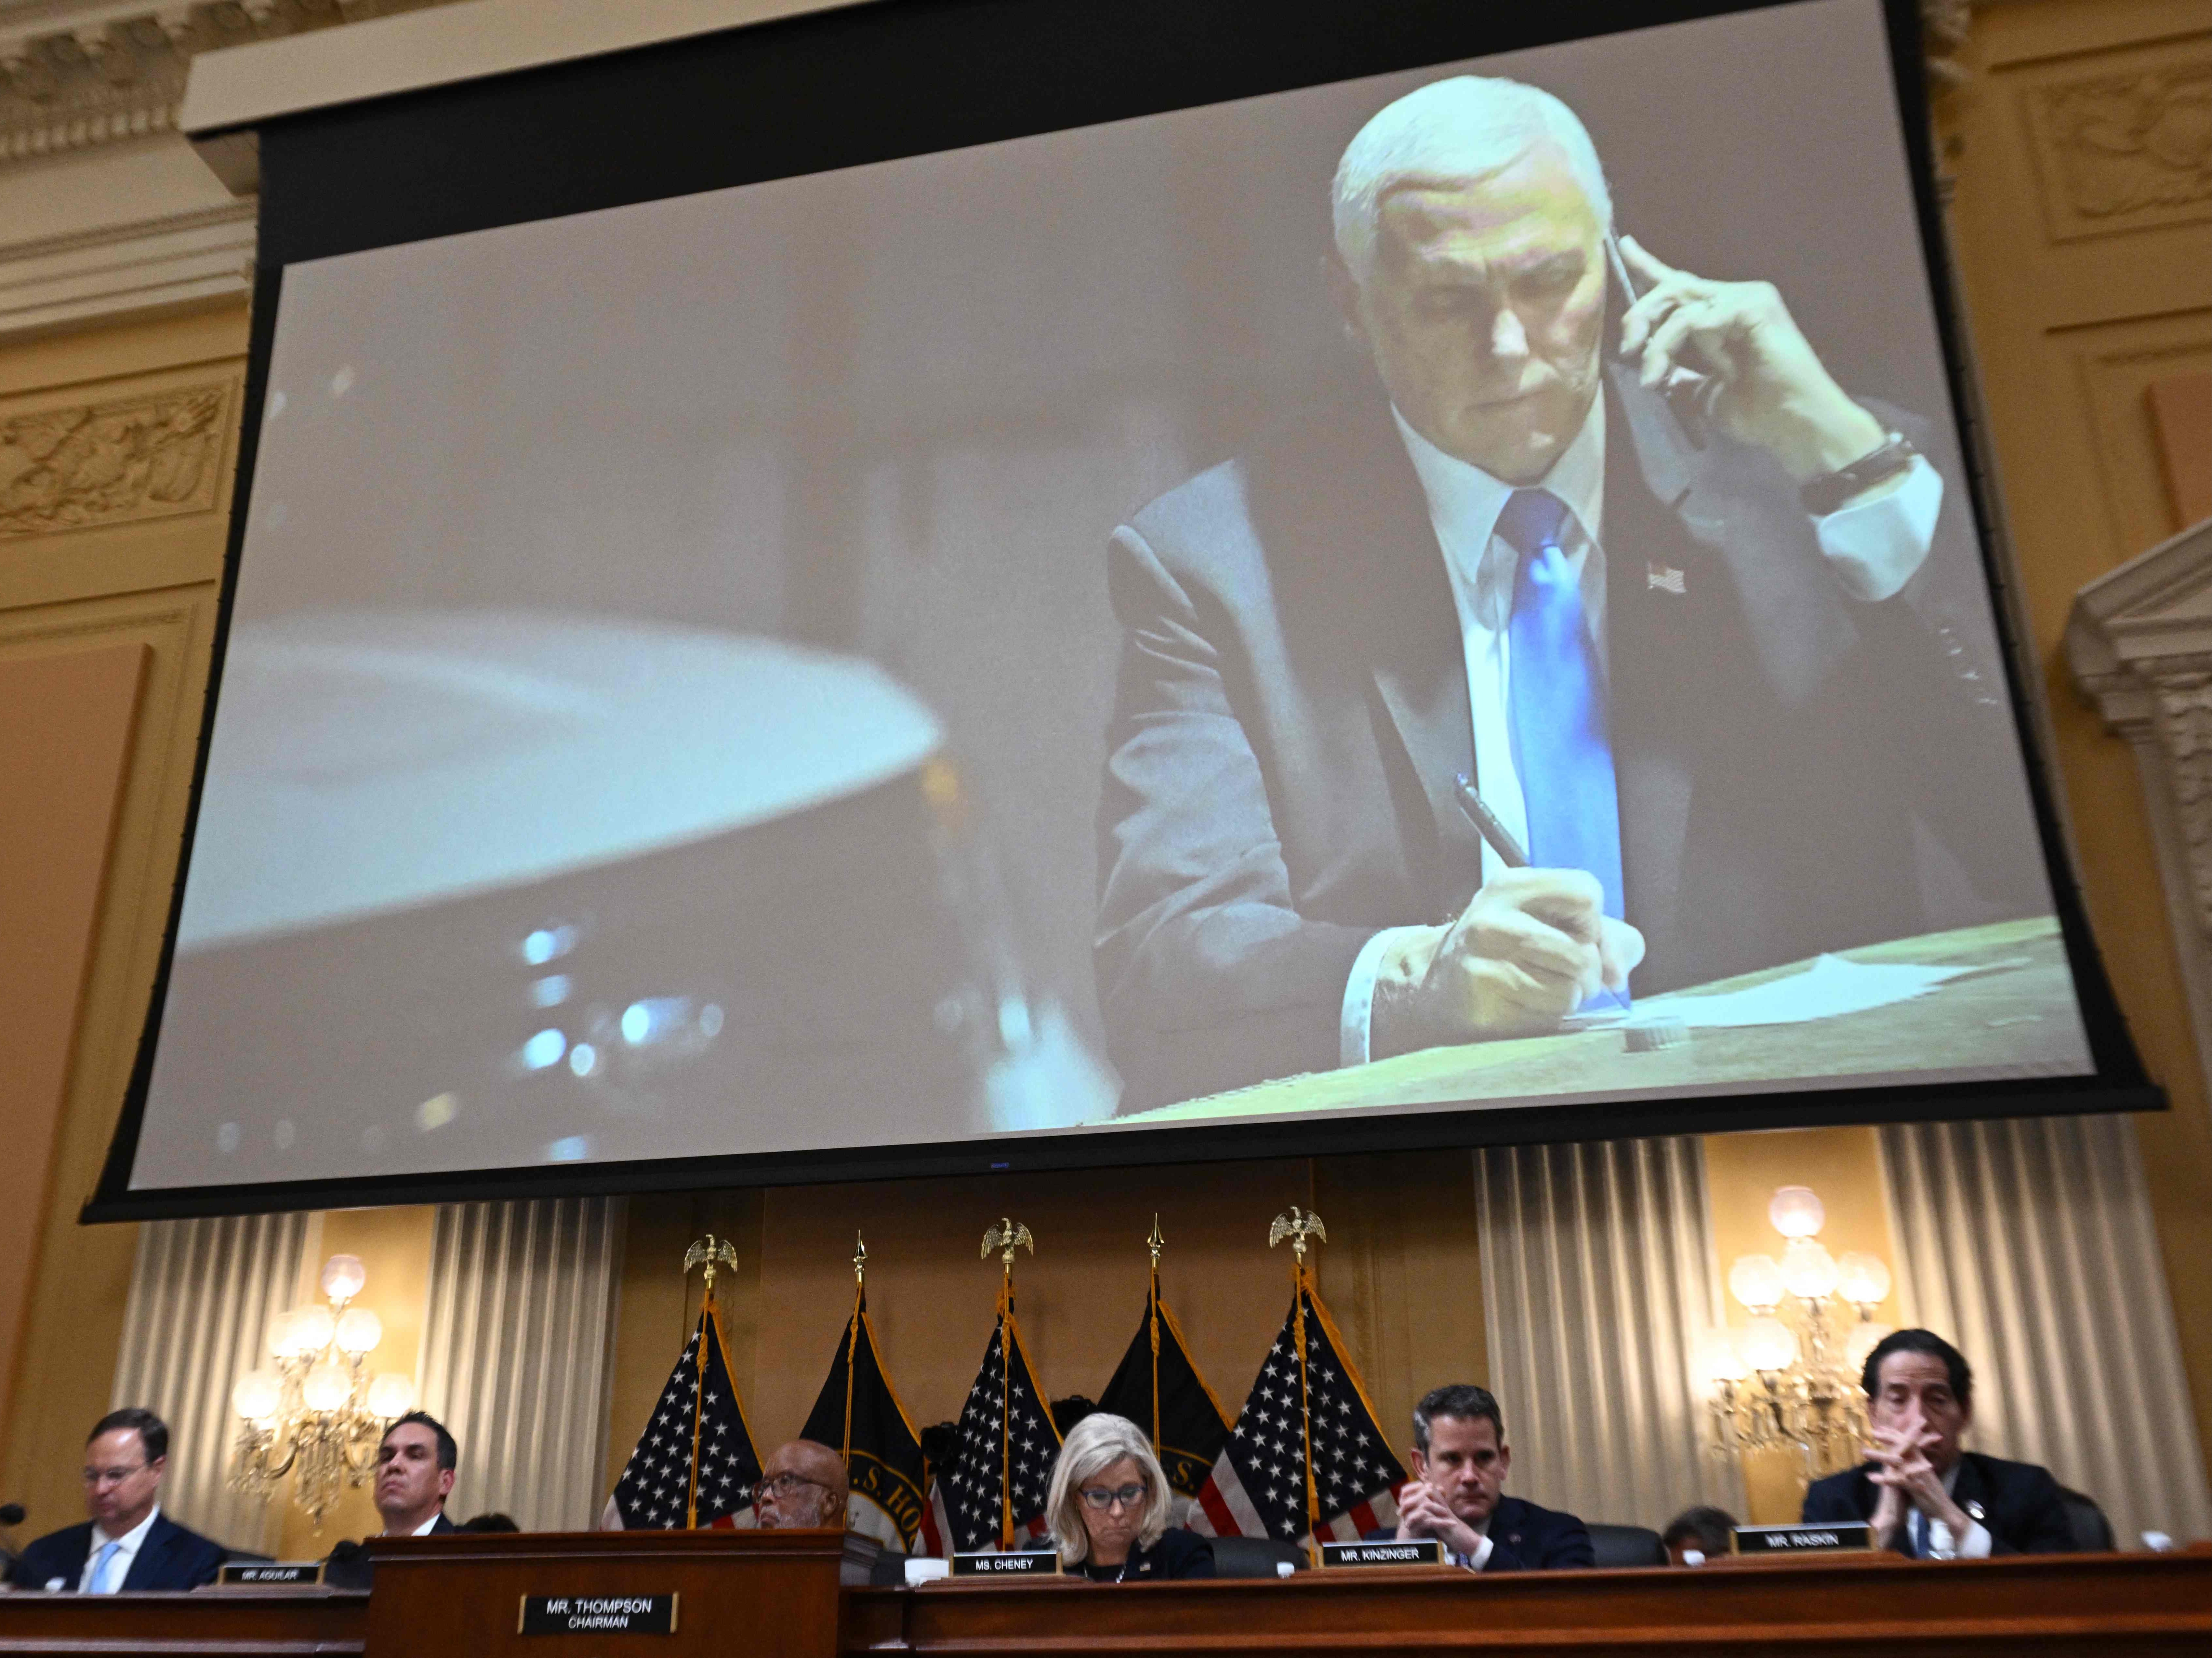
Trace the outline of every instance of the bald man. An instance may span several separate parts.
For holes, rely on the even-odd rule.
[[[762,1478],[754,1490],[758,1527],[767,1529],[845,1527],[848,1485],[845,1466],[837,1451],[825,1445],[802,1438],[781,1445],[766,1460]]]

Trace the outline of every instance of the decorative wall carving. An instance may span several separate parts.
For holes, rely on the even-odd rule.
[[[231,383],[221,382],[150,393],[92,405],[42,410],[0,419],[0,538],[211,509],[221,483],[220,462],[230,423]]]
[[[2134,62],[2095,74],[2043,82],[2026,90],[2025,108],[2044,178],[2046,209],[2055,238],[2069,240],[2203,219],[2212,209],[2212,63],[2160,52],[2148,61],[2130,52]]]

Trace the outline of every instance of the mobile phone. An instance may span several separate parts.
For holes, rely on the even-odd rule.
[[[1668,372],[1658,388],[1692,448],[1703,449],[1711,415],[1711,403],[1719,388],[1716,379],[1676,363]],[[1613,278],[1622,293],[1623,313],[1642,296],[1622,253],[1616,231],[1608,226],[1603,236],[1606,254]],[[1616,342],[1616,355],[1623,363],[1630,360]]]

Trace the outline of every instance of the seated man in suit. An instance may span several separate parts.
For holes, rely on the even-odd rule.
[[[378,1535],[390,1537],[439,1535],[460,1530],[445,1513],[445,1503],[457,1477],[458,1442],[444,1425],[425,1412],[416,1410],[395,1419],[381,1438],[374,1466],[373,1501],[384,1522]],[[365,1589],[373,1587],[373,1561],[359,1542],[346,1540],[335,1545],[326,1561],[323,1581],[333,1587]]]
[[[169,1432],[161,1419],[148,1410],[128,1408],[112,1412],[94,1426],[87,1445],[84,1473],[88,1521],[40,1537],[24,1548],[10,1575],[17,1587],[100,1594],[144,1590],[186,1590],[215,1582],[226,1555],[223,1547],[161,1515],[157,1496],[165,1471]]]
[[[1971,517],[1940,429],[1845,393],[1768,283],[1711,280],[1669,266],[1613,228],[1604,173],[1580,119],[1547,92],[1463,76],[1423,87],[1379,112],[1346,149],[1334,180],[1333,284],[1361,382],[1142,509],[1111,538],[1108,584],[1124,641],[1099,810],[1098,990],[1125,1112],[1425,1047],[1546,1032],[1603,991],[1659,991],[1990,916],[1929,908],[1919,873],[1922,838],[1948,848],[1979,898],[2016,915],[2049,908]],[[1463,812],[1453,784],[1466,773],[1528,867]],[[1694,401],[1668,393],[1701,375]]]
[[[2075,1547],[2057,1484],[2048,1470],[1964,1451],[1959,1442],[1972,1420],[1971,1368],[1958,1350],[1931,1332],[1908,1328],[1885,1338],[1869,1354],[1863,1376],[1874,1442],[1868,1463],[1814,1483],[1807,1492],[1801,1515],[1805,1521],[1870,1521],[1876,1545],[1916,1557],[1984,1557],[1995,1554],[2067,1552]]]
[[[1469,1384],[1451,1384],[1431,1390],[1415,1408],[1410,1464],[1413,1477],[1398,1494],[1398,1528],[1372,1533],[1372,1540],[1434,1538],[1442,1542],[1449,1561],[1476,1571],[1500,1571],[1590,1567],[1595,1563],[1589,1533],[1579,1518],[1501,1494],[1510,1463],[1499,1405],[1486,1389]]]

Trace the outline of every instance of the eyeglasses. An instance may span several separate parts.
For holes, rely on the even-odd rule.
[[[769,1478],[763,1478],[754,1487],[753,1496],[756,1502],[772,1496],[780,1500],[794,1495],[799,1489],[808,1487],[825,1490],[831,1489],[821,1482],[814,1481],[793,1472],[786,1472]]]
[[[151,1465],[143,1463],[129,1467],[83,1468],[82,1479],[87,1485],[119,1484]]]
[[[1146,1497],[1149,1488],[1146,1484],[1129,1484],[1116,1489],[1091,1487],[1081,1489],[1080,1495],[1085,1503],[1093,1510],[1106,1510],[1118,1503],[1125,1509],[1133,1508]]]

